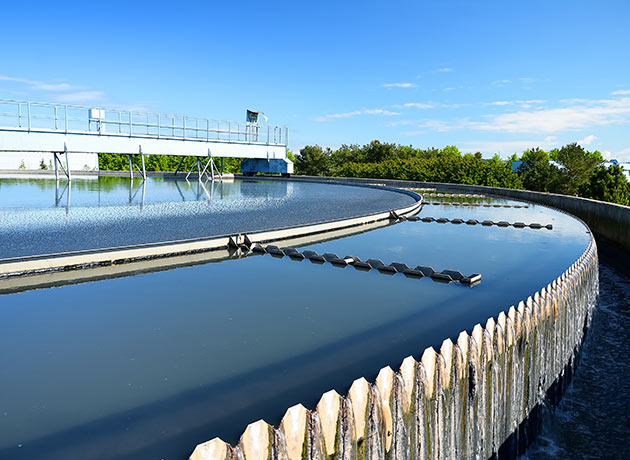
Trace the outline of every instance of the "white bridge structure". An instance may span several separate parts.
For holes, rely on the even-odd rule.
[[[37,102],[0,99],[0,152],[41,152],[54,154],[55,178],[59,179],[59,167],[70,181],[71,175],[68,158],[74,153],[113,153],[127,155],[129,160],[129,171],[132,178],[134,166],[146,180],[145,155],[177,155],[182,157],[176,171],[176,175],[185,157],[189,156],[197,158],[188,175],[197,167],[198,179],[222,177],[213,159],[228,157],[244,158],[240,168],[247,176],[260,172],[288,174],[293,173],[293,164],[287,156],[288,127],[257,124],[259,112],[247,110],[247,122],[223,121],[174,115]],[[131,156],[140,154],[140,165]]]

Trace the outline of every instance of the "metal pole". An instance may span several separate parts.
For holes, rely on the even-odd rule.
[[[215,167],[210,149],[208,149],[208,152],[209,160],[211,163],[211,178],[213,182],[214,180],[214,171]]]
[[[66,163],[66,168],[68,180],[70,183],[71,179],[71,171],[69,167],[69,156],[67,146],[65,142],[64,144],[64,148]]]
[[[130,178],[132,181],[133,179],[133,173],[132,160],[131,155],[128,155],[129,166]]]
[[[66,199],[67,197],[66,210],[66,215],[68,215],[71,201],[71,184],[70,179],[67,184],[67,192]]]
[[[142,169],[143,179],[146,180],[146,176],[145,161],[144,154],[143,154],[141,146],[139,146],[139,152],[141,157]]]
[[[180,168],[185,158],[186,157],[182,156],[176,169],[174,173],[174,175],[176,175]]]
[[[132,113],[133,112],[129,111],[129,136],[132,137]]]
[[[18,103],[18,125],[21,129],[22,125],[22,122],[21,117],[22,119],[21,103]]]
[[[53,152],[54,160],[55,177],[57,184],[59,180],[58,173],[58,160],[57,153],[55,152]]]
[[[58,117],[57,106],[54,106],[54,129],[57,130],[58,128]]]
[[[65,131],[66,135],[68,131],[68,107],[69,106],[65,105]]]
[[[28,125],[28,130],[30,133],[31,127],[31,117],[30,102],[27,102],[27,107]]]

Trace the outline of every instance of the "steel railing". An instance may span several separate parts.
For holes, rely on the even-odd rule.
[[[201,118],[127,110],[108,109],[94,107],[4,99],[0,99],[0,131],[17,131],[118,136],[199,141],[216,141],[240,143],[250,143],[283,146],[288,146],[288,128],[284,126],[265,125],[256,123],[214,120]]]

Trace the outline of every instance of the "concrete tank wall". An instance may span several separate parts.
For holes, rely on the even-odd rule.
[[[0,170],[25,171],[41,171],[40,163],[43,162],[49,170],[54,171],[54,165],[53,154],[49,152],[0,152]],[[98,154],[92,153],[79,153],[75,152],[70,154],[68,159],[71,171],[97,171],[99,167]],[[59,158],[65,168],[65,155],[61,154]]]

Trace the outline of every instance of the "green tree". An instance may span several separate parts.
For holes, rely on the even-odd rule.
[[[440,156],[449,157],[457,157],[461,156],[461,153],[457,147],[453,145],[451,145],[443,148],[440,153]]]
[[[519,173],[524,187],[529,190],[548,192],[557,192],[560,184],[560,173],[558,168],[554,165],[550,163],[550,158],[548,153],[538,148],[534,148],[525,151],[522,156],[522,163],[519,169]]]
[[[295,165],[296,173],[306,175],[318,176],[330,174],[329,160],[330,162],[330,149],[323,150],[321,146],[316,145],[314,146],[306,146],[300,150],[300,152],[296,159]]]
[[[589,152],[585,150],[577,143],[573,143],[562,147],[561,149],[552,151],[551,157],[563,167],[560,169],[561,183],[559,192],[569,195],[576,195],[580,189],[588,183],[596,167],[603,163],[603,158],[599,152]]]
[[[620,166],[614,165],[609,167],[603,166],[598,166],[591,176],[589,181],[581,187],[579,191],[580,196],[625,205],[630,205],[630,185],[625,176],[623,169]]]
[[[386,143],[382,143],[378,140],[374,140],[364,147],[365,153],[365,161],[371,163],[376,163],[396,159],[396,154],[397,146],[394,144]]]

